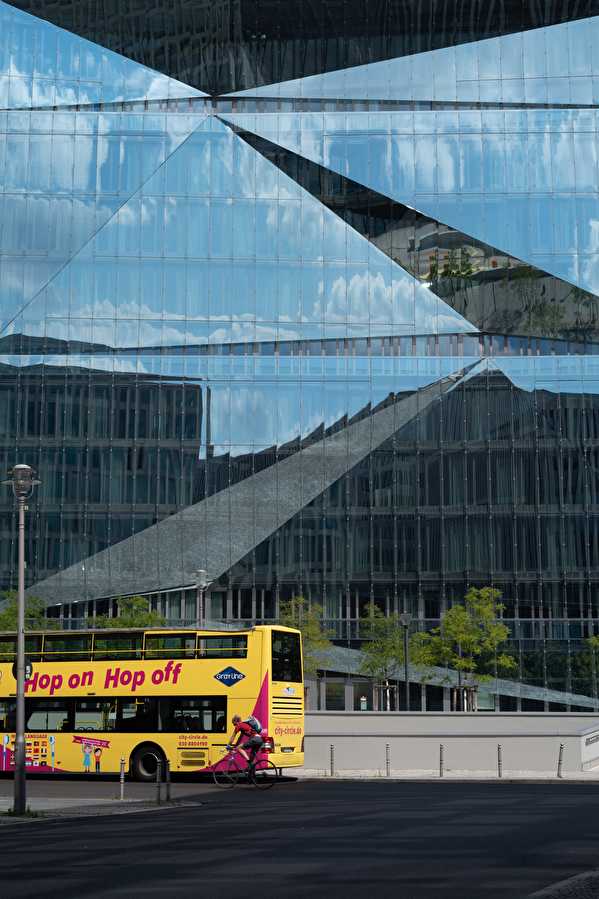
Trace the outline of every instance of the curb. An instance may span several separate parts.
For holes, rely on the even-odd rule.
[[[372,776],[347,776],[334,774],[334,776],[326,775],[310,775],[299,777],[297,782],[333,782],[406,783],[422,784],[427,783],[490,784],[500,784],[504,783],[517,784],[572,784],[589,786],[595,784],[599,785],[599,781],[577,778],[561,778],[553,777],[539,778],[503,776],[502,778],[494,777],[482,777],[478,778],[458,776],[430,777]]]
[[[127,800],[122,803],[118,800],[114,800],[114,804],[86,805],[37,811],[30,816],[17,817],[4,813],[0,813],[0,828],[13,825],[31,824],[43,822],[106,816],[132,814],[151,811],[157,811],[173,809],[183,807],[199,807],[205,803],[188,800],[173,800],[159,804],[142,800]]]

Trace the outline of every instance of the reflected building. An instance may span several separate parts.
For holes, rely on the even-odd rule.
[[[4,467],[23,460],[38,469],[43,484],[31,502],[27,576],[30,593],[44,598],[51,614],[72,620],[112,609],[118,595],[145,594],[174,624],[195,620],[197,569],[209,572],[208,617],[235,622],[272,620],[281,601],[299,593],[322,605],[338,644],[359,646],[361,616],[371,601],[387,612],[409,610],[420,627],[430,627],[471,586],[493,585],[502,590],[521,682],[575,707],[577,698],[597,698],[597,676],[583,647],[599,623],[599,2],[467,2],[460,4],[415,0],[378,3],[239,0],[98,4],[69,0],[0,2],[0,446]],[[4,494],[0,546],[2,589],[17,583],[12,499]]]

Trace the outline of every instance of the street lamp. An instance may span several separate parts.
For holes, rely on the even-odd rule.
[[[207,575],[207,571],[203,569],[200,569],[195,572],[196,584],[196,626],[201,627],[205,626],[205,592],[209,583]]]
[[[9,478],[1,484],[12,487],[18,508],[18,594],[17,617],[17,651],[16,674],[17,689],[16,696],[16,720],[14,782],[14,815],[23,815],[26,811],[26,762],[24,730],[25,726],[25,704],[24,699],[25,665],[25,521],[26,501],[35,486],[41,483],[36,477],[36,472],[27,464],[17,464],[8,472]]]
[[[409,635],[409,628],[411,623],[412,617],[410,613],[405,611],[399,615],[399,620],[404,630],[404,671],[406,698],[406,711],[410,711],[409,677],[409,643],[408,639]]]

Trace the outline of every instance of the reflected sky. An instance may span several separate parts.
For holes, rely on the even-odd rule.
[[[30,335],[123,348],[333,338],[356,328],[368,336],[475,332],[473,325],[362,235],[237,136],[216,116],[160,112],[0,112],[0,183],[2,311],[1,333]],[[599,177],[595,110],[581,109],[470,109],[429,111],[230,114],[224,119],[397,200],[571,284],[599,293]],[[559,78],[592,80],[599,65],[594,47],[599,17],[319,76],[324,89],[339,76],[358,79],[364,91],[377,81],[402,82],[395,65],[407,67],[411,87],[425,83],[450,92],[465,84],[546,80],[556,89]],[[0,69],[9,78],[46,76],[51,83],[91,75],[100,85],[104,77],[118,88],[156,73],[0,3],[7,39],[2,45]]]
[[[237,96],[292,97],[344,99],[421,100],[481,102],[590,104],[599,102],[599,16],[436,50],[259,87],[240,92]]]
[[[32,114],[31,122],[28,113],[0,114],[0,169],[0,221],[0,275],[2,287],[1,329],[5,328],[31,300],[103,226],[117,215],[126,198],[157,170],[161,170],[164,161],[201,121],[205,116],[140,116],[63,113],[48,117],[47,113]],[[75,125],[83,132],[73,134]]]
[[[116,347],[198,343],[198,330],[189,329],[189,322],[209,323],[203,338],[211,342],[306,338],[310,328],[319,328],[324,336],[334,336],[335,326],[364,325],[373,334],[441,333],[477,329],[359,233],[231,131],[224,123],[212,116],[200,121],[192,133],[163,163],[137,155],[128,161],[121,137],[115,137],[115,154],[93,170],[106,192],[129,193],[133,184],[122,185],[130,170],[139,181],[149,172],[130,199],[113,201],[105,222],[95,220],[96,232],[26,307],[22,317],[7,319],[11,332],[36,333],[44,327],[44,336],[74,340],[90,340]],[[5,208],[18,210],[5,230],[6,250],[16,250],[34,198],[15,196]],[[36,218],[31,240],[48,238],[42,224]],[[138,154],[145,154],[146,141],[134,143]],[[199,119],[185,116],[187,127]],[[164,142],[155,147],[164,154]]]
[[[0,1],[0,108],[45,107],[118,101],[205,96],[203,92],[137,63],[4,3]]]
[[[599,294],[599,181],[595,112],[583,110],[486,111],[470,110],[437,112],[335,113],[265,114],[227,114],[224,119],[451,226],[583,289]]]

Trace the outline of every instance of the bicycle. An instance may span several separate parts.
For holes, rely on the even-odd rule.
[[[277,766],[269,759],[257,757],[248,763],[235,746],[217,765],[213,771],[213,778],[216,785],[222,788],[231,788],[240,782],[250,783],[259,789],[268,789],[274,786],[279,778]],[[263,748],[258,755],[264,752]]]

